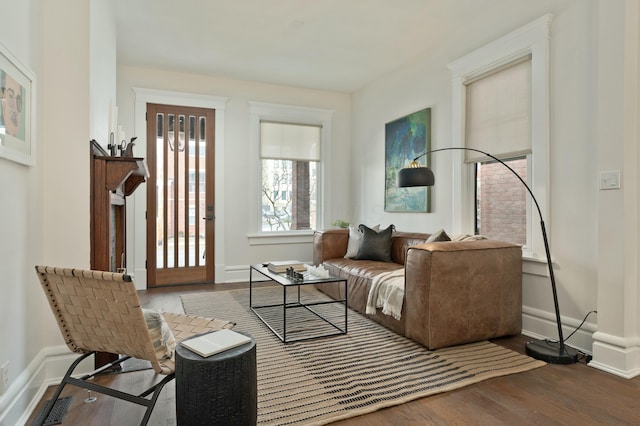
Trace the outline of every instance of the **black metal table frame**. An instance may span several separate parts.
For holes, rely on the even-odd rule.
[[[347,322],[348,304],[347,279],[331,276],[328,278],[323,278],[301,281],[295,281],[288,279],[285,275],[272,272],[266,267],[261,264],[250,265],[249,300],[250,309],[284,344],[294,342],[308,340],[331,336],[347,334]],[[336,332],[310,336],[293,339],[287,337],[287,309],[302,308],[307,310],[336,329]],[[283,302],[280,304],[258,305],[253,305],[253,275],[254,271],[262,275],[279,284],[283,289]],[[303,303],[300,299],[300,288],[305,285],[318,284],[326,284],[329,283],[344,283],[344,299],[324,301],[309,302]],[[344,329],[314,310],[313,306],[337,303],[344,303]],[[257,310],[263,308],[272,308],[274,307],[282,307],[283,311],[283,331],[281,335]],[[297,300],[293,302],[287,302],[287,288],[295,286],[297,290]]]

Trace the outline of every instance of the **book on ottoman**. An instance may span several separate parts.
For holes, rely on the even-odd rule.
[[[203,357],[208,357],[250,342],[252,338],[228,329],[220,330],[201,335],[181,342],[182,346],[194,352]]]

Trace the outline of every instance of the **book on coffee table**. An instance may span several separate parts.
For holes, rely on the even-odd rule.
[[[212,332],[190,339],[182,341],[181,345],[195,353],[203,357],[208,357],[250,342],[252,338],[228,329],[223,329]]]
[[[303,272],[307,269],[302,262],[294,260],[287,261],[277,261],[269,262],[267,266],[268,270],[275,273],[284,273],[288,268],[293,267],[296,272]]]

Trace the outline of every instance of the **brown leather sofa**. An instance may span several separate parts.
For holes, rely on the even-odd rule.
[[[453,242],[426,242],[430,234],[397,232],[392,237],[391,262],[344,259],[350,233],[345,229],[321,230],[314,234],[314,265],[323,264],[330,273],[347,279],[349,307],[396,332],[412,339],[431,349],[439,348],[520,333],[522,325],[522,254],[520,246],[504,242],[486,239],[482,240]],[[380,273],[405,267],[405,292],[401,316],[399,320],[384,314],[378,309],[375,315],[365,315],[369,289],[375,276]],[[317,286],[322,291],[335,299],[340,299],[340,288],[334,284]]]

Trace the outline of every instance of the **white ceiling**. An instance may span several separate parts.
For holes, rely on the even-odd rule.
[[[435,48],[441,39],[473,26],[474,21],[496,11],[515,10],[529,3],[537,3],[527,0],[187,0],[115,0],[118,62],[122,64],[213,75],[238,79],[318,89],[352,92]]]

